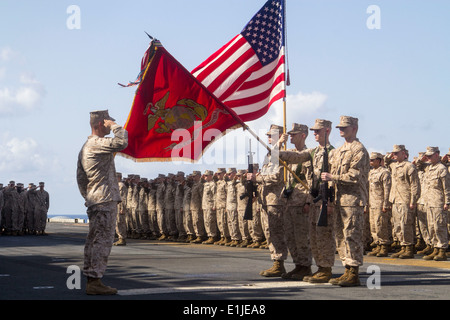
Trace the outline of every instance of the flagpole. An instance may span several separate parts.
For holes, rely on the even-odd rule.
[[[283,0],[283,28],[284,46],[286,63],[284,64],[285,80],[285,87],[283,101],[283,126],[284,134],[286,134],[287,130],[286,108],[286,104],[287,86],[290,81],[288,80],[289,76],[289,74],[287,62],[287,53],[287,36],[286,15],[286,0]],[[287,177],[287,171],[285,166],[284,171],[284,181],[286,185]],[[283,148],[285,152],[287,148],[287,142],[285,142]]]
[[[302,180],[299,178],[293,170],[289,168],[287,163],[283,160],[279,158],[279,162],[283,165],[285,170],[289,171],[298,182],[302,184],[305,189],[309,190],[309,186]],[[267,149],[270,154],[272,150],[265,142],[261,140],[257,134],[249,128],[246,124],[242,122],[241,125],[242,125],[244,130],[246,130],[259,142]]]

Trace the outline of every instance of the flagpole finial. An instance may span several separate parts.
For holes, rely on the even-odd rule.
[[[151,40],[154,40],[154,38],[145,31],[144,31]]]

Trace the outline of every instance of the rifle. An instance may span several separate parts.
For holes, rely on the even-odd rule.
[[[241,200],[246,197],[248,197],[248,202],[247,202],[245,211],[243,219],[246,220],[252,220],[253,218],[253,197],[256,196],[256,189],[253,183],[254,182],[250,180],[246,180],[246,193],[240,196]],[[253,155],[251,151],[251,140],[249,140],[249,145],[248,166],[248,173],[253,173]]]
[[[327,220],[328,210],[328,201],[333,201],[334,196],[334,192],[333,188],[328,186],[328,181],[323,181],[320,183],[319,194],[312,202],[316,203],[322,199],[322,205],[320,214],[317,222],[317,226],[325,227],[328,226]],[[327,144],[327,138],[325,138],[325,150],[323,158],[322,172],[329,172],[329,166]]]

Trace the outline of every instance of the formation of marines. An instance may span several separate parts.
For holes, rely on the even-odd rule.
[[[24,183],[15,183],[15,181],[10,181],[5,187],[0,182],[0,233],[4,235],[9,235],[18,236],[26,234],[35,235],[46,235],[45,231],[47,219],[47,213],[50,205],[49,198],[49,194],[45,189],[45,183],[40,181],[37,187],[34,183],[29,183],[28,187],[24,187]]]
[[[115,245],[126,245],[125,238],[139,238],[269,249],[274,264],[271,268],[261,271],[261,276],[308,281],[312,283],[328,282],[341,286],[359,286],[359,268],[363,263],[363,255],[368,251],[370,256],[410,259],[416,254],[423,254],[423,259],[439,261],[445,260],[449,239],[448,211],[450,203],[450,152],[442,157],[438,147],[429,147],[410,162],[409,153],[404,145],[395,145],[392,151],[385,155],[375,152],[369,153],[357,137],[359,119],[343,115],[337,127],[345,143],[336,149],[328,143],[333,122],[318,118],[312,127],[295,123],[290,131],[285,134],[282,126],[272,125],[267,135],[270,149],[261,167],[254,165],[254,172],[232,168],[220,168],[215,172],[211,171],[162,175],[150,180],[133,174],[124,179],[119,173],[118,178],[122,201],[119,205],[116,232],[119,238]],[[316,225],[324,202],[318,200],[323,182],[328,182],[334,192],[327,205],[327,226]],[[258,191],[253,203],[253,220],[244,220],[244,213],[248,199],[245,186],[251,181],[256,185]],[[339,277],[332,277],[336,249],[345,268],[344,274]],[[309,131],[313,131],[318,146],[308,149],[305,144]],[[283,268],[289,252],[296,267],[288,272]],[[329,172],[325,172],[323,164],[325,151],[329,160]],[[288,150],[284,147],[289,137],[295,148]],[[318,270],[313,274],[311,269],[313,258]]]

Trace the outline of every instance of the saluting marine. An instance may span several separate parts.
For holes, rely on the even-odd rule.
[[[421,193],[417,169],[414,165],[407,160],[407,151],[404,145],[394,145],[392,153],[392,157],[395,162],[391,163],[389,167],[392,173],[392,185],[389,199],[392,204],[393,235],[399,240],[401,247],[400,251],[390,256],[394,258],[409,259],[414,257],[414,235],[415,231],[414,224],[414,211]]]
[[[391,179],[391,174],[389,170],[381,165],[383,159],[383,155],[377,152],[372,152],[370,156],[370,163],[372,167],[369,173],[369,205],[370,225],[372,237],[377,245],[368,255],[371,256],[384,257],[388,256],[390,241],[389,223],[390,215],[390,209],[389,196],[392,182]]]
[[[216,185],[213,179],[213,171],[207,169],[204,174],[205,181],[203,185],[202,206],[204,221],[205,229],[208,239],[202,242],[204,244],[212,244],[218,240],[218,236],[217,232],[218,230],[217,226],[216,207],[215,203],[216,191]]]
[[[428,147],[425,156],[430,163],[425,173],[424,180],[424,185],[426,189],[424,195],[424,200],[427,210],[427,217],[429,230],[432,244],[434,249],[432,253],[422,258],[426,260],[447,261],[446,251],[448,247],[448,210],[450,207],[450,174],[446,167],[441,162],[439,147]]]

